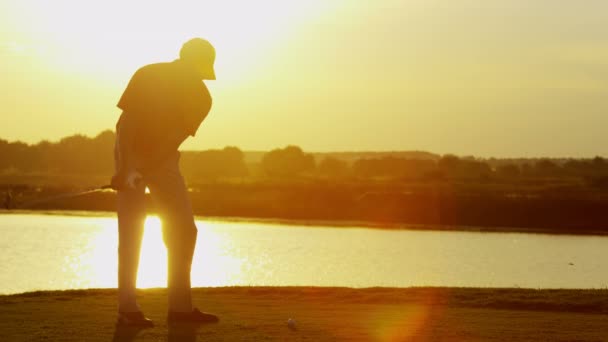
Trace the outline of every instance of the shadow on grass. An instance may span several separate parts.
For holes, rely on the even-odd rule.
[[[196,342],[197,332],[201,325],[189,324],[168,324],[168,333],[167,342]],[[134,342],[140,332],[147,328],[122,326],[117,325],[114,334],[112,341],[115,342]]]
[[[191,324],[168,324],[168,337],[167,342],[196,342],[197,331],[200,326]]]
[[[117,325],[114,334],[112,341],[115,342],[129,342],[134,341],[140,331],[141,331],[145,328],[139,327],[133,327]]]

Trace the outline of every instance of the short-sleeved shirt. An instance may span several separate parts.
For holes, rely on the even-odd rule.
[[[146,65],[135,72],[117,105],[123,111],[123,115],[130,115],[135,123],[136,132],[135,143],[136,151],[142,151],[149,155],[155,149],[164,148],[163,143],[172,137],[183,135],[184,139],[189,135],[194,136],[202,122],[209,112],[211,107],[212,101],[209,91],[203,82],[191,71],[190,66],[179,60],[171,62]]]

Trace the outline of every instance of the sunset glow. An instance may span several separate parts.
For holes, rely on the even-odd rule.
[[[607,340],[608,278],[608,133],[608,1],[502,0],[126,0],[0,0],[0,266],[0,334],[2,340],[189,341],[197,340],[424,341]]]
[[[55,140],[70,134],[83,133],[92,136],[113,127],[119,114],[115,104],[134,70],[145,64],[175,59],[183,41],[196,35],[209,39],[217,47],[217,81],[207,82],[215,101],[210,116],[202,126],[201,137],[187,141],[183,149],[204,149],[235,145],[246,150],[266,150],[294,143],[310,151],[355,150],[414,150],[486,156],[569,156],[589,157],[605,154],[608,141],[601,128],[608,124],[605,114],[608,107],[603,98],[608,86],[605,42],[608,35],[603,16],[608,10],[606,2],[570,3],[511,1],[462,2],[392,1],[239,1],[121,2],[113,0],[98,2],[24,0],[0,5],[0,70],[5,76],[0,82],[0,98],[8,114],[0,119],[0,138],[34,143],[44,139]],[[17,118],[29,118],[36,125],[25,125]]]
[[[50,2],[29,0],[13,7],[21,16],[14,20],[32,23],[32,29],[21,33],[24,42],[11,42],[11,47],[17,54],[29,48],[32,53],[49,59],[50,64],[60,65],[69,73],[74,72],[77,66],[83,72],[98,76],[104,76],[97,68],[102,67],[119,79],[123,79],[141,65],[149,62],[175,59],[182,43],[193,36],[202,36],[214,42],[221,57],[218,61],[218,73],[229,79],[246,71],[246,66],[250,63],[258,64],[260,57],[266,55],[298,28],[299,21],[318,15],[327,7],[322,1],[288,2],[269,0],[254,2],[238,0],[226,1],[201,1],[166,3],[143,1],[122,2],[116,0],[93,3],[64,0]],[[26,9],[34,5],[37,10]],[[44,37],[39,36],[44,31]]]

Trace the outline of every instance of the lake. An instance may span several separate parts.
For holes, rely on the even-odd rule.
[[[198,220],[199,234],[192,272],[192,286],[300,286],[399,287],[424,286],[557,288],[604,288],[608,286],[608,236],[574,236],[515,233],[493,233],[370,229],[359,227],[318,227],[239,221]],[[117,226],[115,216],[101,216],[49,215],[32,213],[0,214],[0,293],[7,294],[38,290],[116,287],[117,257]],[[164,287],[166,280],[166,252],[162,241],[160,223],[157,217],[149,217],[146,224],[138,282],[139,288]]]

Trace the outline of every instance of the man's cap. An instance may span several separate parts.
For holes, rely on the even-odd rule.
[[[194,38],[184,43],[180,51],[180,59],[195,63],[197,67],[201,68],[205,76],[205,79],[215,80],[216,78],[214,68],[215,57],[216,55],[215,48],[207,40],[200,38]]]

